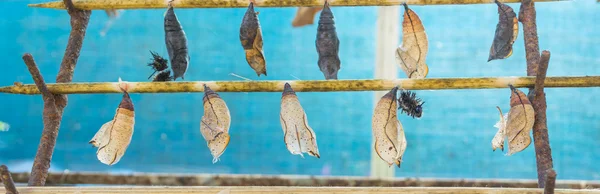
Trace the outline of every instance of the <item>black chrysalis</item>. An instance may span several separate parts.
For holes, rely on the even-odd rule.
[[[401,113],[405,113],[409,116],[411,116],[414,118],[420,118],[422,115],[423,111],[423,107],[424,101],[416,97],[416,94],[410,91],[404,90],[402,90],[398,99],[399,109],[401,109]]]
[[[187,70],[190,58],[188,53],[187,40],[185,33],[180,24],[177,17],[174,12],[172,5],[169,3],[168,9],[165,15],[164,20],[165,40],[167,49],[171,63],[171,68],[173,72],[173,78],[174,80],[180,77],[184,80],[184,75]]]
[[[152,62],[148,63],[148,66],[153,67],[151,68],[155,71],[147,78],[149,79],[157,72],[163,71],[164,70],[168,68],[168,60],[165,59],[157,53],[156,52],[150,51],[150,52],[152,56]]]
[[[338,55],[339,51],[339,40],[337,36],[333,14],[329,7],[328,1],[326,1],[323,10],[321,11],[320,18],[318,24],[318,28],[316,42],[316,46],[319,57],[318,64],[319,67],[322,72],[327,80],[332,79],[338,79],[337,76],[338,71],[340,68],[340,60]]]
[[[513,51],[512,47],[518,35],[518,19],[516,14],[511,7],[496,0],[495,1],[498,7],[499,21],[497,25],[493,42],[490,51],[489,55],[488,62],[494,60],[499,59],[503,59],[507,58],[511,56]]]

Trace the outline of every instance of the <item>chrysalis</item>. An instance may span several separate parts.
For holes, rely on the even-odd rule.
[[[499,106],[495,107],[498,109],[500,116],[500,120],[493,126],[499,129],[498,130],[498,131],[492,140],[492,148],[494,152],[497,148],[500,148],[503,152],[504,150],[504,145],[505,133],[507,117],[509,115],[504,115],[503,116],[502,111]]]
[[[322,7],[299,7],[295,16],[292,22],[292,26],[295,27],[299,27],[312,24],[314,23],[314,19],[317,13],[321,10],[322,10]]]
[[[204,96],[203,98],[204,114],[201,119],[200,131],[203,137],[207,141],[207,145],[213,157],[213,163],[218,162],[220,157],[223,153],[228,145],[230,138],[229,133],[228,135],[231,120],[230,117],[230,113],[224,100],[216,93],[204,84]]]
[[[498,6],[499,21],[497,25],[494,38],[493,43],[490,49],[490,53],[489,55],[488,62],[492,60],[499,59],[504,59],[510,57],[512,54],[512,46],[516,39],[518,35],[518,20],[515,13],[512,8],[507,5],[495,0],[495,2]]]
[[[321,12],[318,27],[316,42],[316,46],[319,57],[318,61],[318,65],[321,71],[324,75],[326,80],[333,79],[338,79],[337,75],[340,68],[340,60],[338,55],[339,51],[339,40],[337,36],[333,13],[331,11],[329,7],[328,1],[326,0],[324,6],[323,10]]]
[[[168,9],[166,13],[164,18],[165,40],[168,53],[171,62],[171,66],[174,80],[180,77],[184,80],[184,75],[187,71],[190,58],[188,54],[187,39],[184,31],[181,26],[170,2],[169,1]]]
[[[401,90],[399,99],[398,100],[399,107],[397,108],[401,110],[401,113],[405,113],[409,116],[420,118],[422,115],[424,102],[420,99],[416,97],[416,94],[410,91],[405,90]]]
[[[315,134],[312,128],[308,124],[306,115],[295,93],[289,84],[286,83],[282,94],[280,116],[280,120],[284,134],[284,141],[288,150],[294,155],[299,155],[303,157],[303,153],[307,153],[312,156],[320,158]]]
[[[124,154],[130,143],[134,130],[135,117],[133,104],[128,94],[125,90],[123,97],[116,111],[116,114],[112,120],[102,125],[99,131],[95,135],[89,143],[98,148],[97,155],[98,160],[103,163],[109,165],[113,165],[119,162],[119,161]]]
[[[240,29],[240,40],[246,54],[246,59],[251,68],[255,70],[258,77],[263,73],[267,77],[266,65],[266,61],[264,55],[263,48],[263,44],[262,33],[259,22],[258,17],[259,12],[254,12],[253,2],[251,2],[248,7],[243,19]]]
[[[397,94],[398,87],[395,87],[380,99],[375,108],[372,120],[372,129],[375,140],[374,148],[380,158],[391,166],[395,163],[399,168],[401,163],[403,154],[406,148],[407,144],[403,128],[397,117]]]
[[[404,5],[405,11],[402,26],[403,34],[402,45],[396,49],[396,60],[408,78],[425,78],[428,73],[428,67],[426,63],[426,58],[428,50],[428,40],[422,23],[417,14],[413,11],[405,4]]]
[[[523,150],[529,146],[531,142],[530,132],[534,124],[534,116],[535,112],[530,102],[525,94],[521,91],[517,89],[510,85],[511,90],[512,90],[511,94],[510,103],[511,108],[508,114],[507,122],[505,132],[505,136],[507,136],[509,145],[508,148],[508,156]]]

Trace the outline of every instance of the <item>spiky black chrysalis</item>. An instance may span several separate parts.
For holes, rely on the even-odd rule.
[[[148,66],[153,67],[151,68],[155,71],[147,78],[149,79],[157,72],[163,71],[164,70],[168,68],[168,61],[157,53],[152,51],[150,51],[150,52],[152,56],[152,62],[148,63]]]
[[[173,77],[171,75],[171,71],[169,70],[163,70],[165,71],[161,71],[153,78],[153,82],[159,82],[172,81],[173,79]]]
[[[423,108],[424,101],[416,97],[416,94],[410,91],[406,90],[402,90],[398,99],[399,109],[401,109],[401,112],[413,117],[414,118],[419,118],[422,116]]]

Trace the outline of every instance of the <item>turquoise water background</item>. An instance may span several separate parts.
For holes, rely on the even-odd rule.
[[[279,118],[280,93],[220,93],[232,112],[231,143],[217,164],[211,164],[212,158],[199,132],[200,118],[203,114],[202,93],[154,94],[131,94],[136,110],[135,134],[125,156],[115,166],[106,166],[96,159],[95,150],[88,142],[104,122],[112,119],[122,95],[116,94],[70,95],[52,162],[52,171],[98,171],[116,173],[148,172],[264,174],[341,175],[369,176],[370,168],[371,136],[371,120],[374,104],[374,92],[333,92],[329,93],[298,93],[299,98],[317,135],[321,158],[293,156],[285,148]],[[507,88],[481,90],[455,90],[417,91],[418,95],[427,102],[423,118],[415,120],[405,115],[398,117],[404,126],[408,143],[401,168],[396,170],[396,177],[483,178],[537,178],[533,144],[523,152],[509,157],[498,151],[492,152],[490,142],[497,130],[493,126],[499,117],[495,105],[508,112],[510,92]],[[246,62],[238,36],[239,28],[245,9],[181,9],[176,11],[187,34],[191,60],[185,81],[208,80],[241,80],[228,74],[233,73],[255,80],[322,80],[323,76],[317,66],[317,55],[315,47],[316,25],[293,29],[290,24],[297,8],[258,8],[262,29],[269,76],[258,78]],[[505,60],[486,62],[498,18],[496,4],[479,5],[412,6],[423,22],[429,38],[429,52],[427,60],[430,78],[457,77],[524,76],[526,67],[522,29],[515,44],[513,56]],[[74,82],[97,82],[116,81],[120,77],[127,81],[144,81],[151,72],[147,65],[151,50],[167,55],[163,35],[163,10],[126,10],[102,36],[108,18],[102,10],[93,12],[74,77]],[[0,2],[3,12],[0,21],[0,52],[3,68],[0,72],[0,85],[11,85],[15,82],[34,83],[20,57],[27,52],[32,53],[46,81],[53,83],[65,49],[70,28],[68,14],[64,11],[26,7],[33,0],[9,0]],[[600,88],[554,88],[546,90],[548,101],[548,124],[554,163],[560,179],[600,179],[600,97]],[[600,75],[600,4],[593,0],[536,4],[540,47],[552,51],[548,76]],[[0,94],[0,120],[11,124],[10,131],[0,133],[0,161],[16,172],[30,171],[42,129],[42,96]],[[377,7],[334,7],[333,11],[336,18],[342,68],[339,73],[340,79],[371,79],[374,74]],[[518,12],[519,4],[508,4]]]

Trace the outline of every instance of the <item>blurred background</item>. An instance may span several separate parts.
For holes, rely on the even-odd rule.
[[[231,111],[231,141],[220,162],[211,164],[212,157],[199,131],[203,93],[153,94],[131,94],[136,110],[136,124],[132,141],[124,157],[115,166],[107,166],[96,160],[96,150],[88,142],[104,122],[112,119],[121,98],[119,94],[69,95],[69,103],[65,111],[50,171],[96,171],[114,173],[149,172],[196,173],[337,175],[370,176],[371,121],[374,105],[374,92],[324,92],[320,93],[297,93],[308,116],[309,123],[317,135],[321,158],[293,156],[286,149],[279,120],[280,93],[220,93]],[[396,177],[465,178],[513,178],[536,179],[534,144],[524,151],[509,157],[500,151],[492,151],[490,141],[497,131],[493,126],[498,120],[497,105],[508,113],[510,91],[506,89],[456,90],[416,91],[426,103],[424,116],[420,119],[413,119],[403,114],[398,117],[405,128],[408,144],[401,168],[395,170]],[[316,24],[292,29],[291,22],[298,8],[257,8],[262,27],[268,76],[259,78],[247,64],[239,38],[239,29],[245,8],[235,9],[175,9],[180,21],[187,35],[191,59],[185,81],[226,80],[241,80],[230,73],[256,80],[320,80],[324,78],[317,65],[317,54],[315,46]],[[411,6],[423,21],[429,40],[429,78],[454,77],[525,76],[526,65],[521,26],[512,57],[486,63],[498,19],[497,5]],[[93,11],[73,82],[113,82],[119,77],[127,81],[146,81],[152,70],[145,65],[151,60],[150,49],[168,57],[164,41],[163,16],[165,10],[122,10],[118,19],[110,21],[104,11]],[[0,85],[7,86],[15,82],[34,83],[20,57],[26,52],[32,53],[46,81],[53,83],[66,46],[70,29],[69,15],[64,11],[26,7],[30,3],[39,3],[46,0],[3,0],[0,4],[3,9],[0,21],[0,56],[4,67],[0,74]],[[600,112],[600,88],[550,88],[546,90],[548,106],[548,124],[555,169],[561,179],[600,180]],[[536,4],[540,49],[552,51],[548,76],[600,75],[600,23],[600,4],[593,0]],[[42,130],[42,96],[0,94],[0,121],[10,124],[10,131],[0,132],[0,162],[8,165],[13,172],[30,172]],[[334,7],[342,67],[339,73],[339,79],[372,79],[374,75],[377,7]],[[508,4],[518,13],[519,4]],[[399,78],[407,77],[398,69]]]

